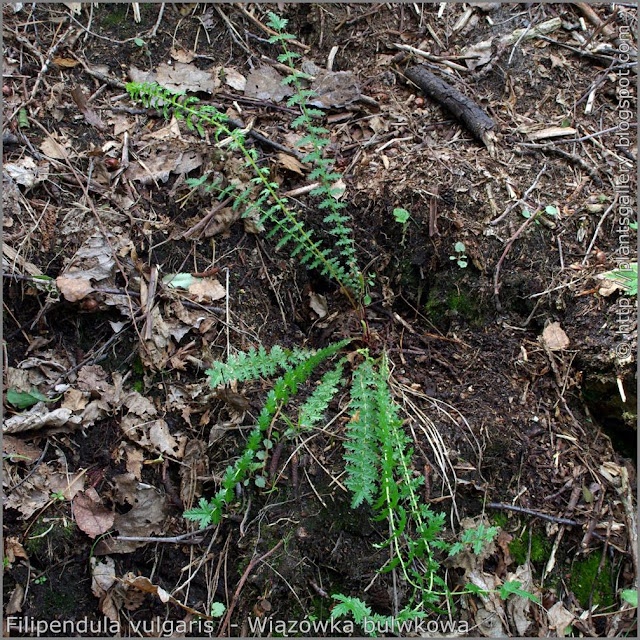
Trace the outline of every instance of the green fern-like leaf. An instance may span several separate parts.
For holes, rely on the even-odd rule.
[[[226,384],[233,380],[240,382],[273,376],[280,369],[285,369],[289,366],[299,363],[310,357],[315,352],[303,349],[285,350],[277,344],[268,353],[262,345],[257,351],[253,348],[246,352],[240,352],[235,355],[231,355],[226,363],[217,361],[213,363],[211,368],[206,371],[209,378],[210,385],[214,388],[222,384]]]
[[[378,410],[375,392],[376,377],[371,360],[368,356],[353,373],[351,391],[350,420],[347,427],[345,448],[348,452],[345,456],[347,477],[345,483],[353,494],[352,503],[352,508],[357,508],[363,501],[371,504],[376,493],[379,464],[379,455],[377,447],[377,432]]]
[[[342,380],[343,365],[343,361],[339,361],[335,368],[325,373],[316,388],[303,405],[300,410],[300,414],[298,423],[301,429],[309,429],[322,419],[331,401],[337,392],[338,387]]]
[[[217,525],[216,516],[217,515],[215,506],[212,502],[208,502],[205,498],[200,498],[199,506],[186,511],[182,514],[186,519],[198,522],[200,528],[202,529],[213,523]]]
[[[368,605],[358,598],[345,596],[341,594],[335,594],[331,597],[339,602],[332,609],[331,614],[333,618],[337,618],[352,615],[357,625],[360,624],[366,619],[372,618],[372,611]]]
[[[185,512],[185,517],[198,522],[201,528],[220,521],[224,507],[233,498],[235,485],[245,480],[249,474],[262,467],[262,463],[257,461],[257,454],[262,445],[264,435],[271,425],[274,417],[278,411],[284,408],[292,396],[296,394],[300,385],[306,382],[313,372],[322,361],[331,357],[351,341],[347,339],[313,352],[301,350],[287,351],[275,346],[269,354],[263,349],[246,353],[240,353],[230,359],[231,364],[227,363],[228,368],[218,367],[217,371],[210,370],[209,374],[212,380],[216,381],[233,379],[236,374],[244,380],[274,371],[278,366],[286,369],[285,374],[276,380],[259,415],[257,424],[249,436],[243,453],[232,466],[227,468],[223,477],[220,490],[210,502],[201,499],[199,507]],[[276,357],[281,359],[274,363]]]

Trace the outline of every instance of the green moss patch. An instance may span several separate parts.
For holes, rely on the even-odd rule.
[[[616,601],[611,579],[611,571],[610,560],[606,558],[601,571],[597,572],[601,561],[601,553],[593,552],[588,556],[573,563],[569,580],[569,586],[582,607],[586,609],[589,605],[590,596],[593,590],[592,605],[598,605],[601,609],[613,606]]]
[[[534,530],[531,535],[528,528],[523,535],[515,538],[509,545],[510,552],[518,567],[526,562],[529,546],[529,540],[531,536],[531,561],[534,563],[542,563],[548,560],[551,550],[551,543],[541,530]]]

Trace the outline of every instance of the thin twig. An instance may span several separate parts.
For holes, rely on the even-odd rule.
[[[514,511],[515,512],[542,518],[556,523],[571,526],[582,526],[582,523],[571,519],[556,517],[536,511],[512,505],[501,503],[488,503],[487,507],[495,509]]]
[[[201,231],[204,232],[204,231],[213,217],[222,209],[230,204],[232,197],[229,197],[218,204],[203,218],[195,225],[183,233],[181,237],[182,239],[186,239]]]
[[[587,261],[595,243],[600,229],[606,218],[616,205],[618,198],[618,192],[616,191],[613,201],[609,207],[605,211],[601,217],[595,230],[591,241],[586,252],[581,264],[585,265]]]
[[[499,290],[499,275],[502,264],[507,254],[514,242],[531,222],[536,219],[541,210],[540,206],[518,229],[511,237],[508,241],[496,267],[494,278],[494,295],[497,301]]]
[[[272,549],[259,558],[254,557],[250,562],[243,574],[234,593],[231,604],[229,606],[218,637],[227,637],[224,632],[229,630],[229,625],[232,613],[236,605],[241,591],[250,573],[257,564],[264,561],[283,545],[285,539],[281,539]]]
[[[531,185],[520,199],[508,206],[506,210],[497,218],[488,223],[493,226],[497,224],[505,218],[518,204],[526,202],[526,200],[530,194],[536,186],[541,177],[546,170],[547,165],[545,164],[540,171]]]
[[[129,542],[143,542],[166,543],[199,544],[202,542],[203,538],[191,540],[190,539],[203,534],[218,527],[217,523],[216,525],[210,525],[202,529],[186,533],[181,535],[168,537],[138,536],[118,536],[113,539],[118,541]]]
[[[153,28],[149,33],[149,37],[152,38],[156,36],[158,29],[162,19],[165,8],[165,2],[161,3],[157,20]]]

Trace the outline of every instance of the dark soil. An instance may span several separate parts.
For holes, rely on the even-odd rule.
[[[634,589],[637,580],[629,516],[620,493],[621,468],[636,486],[636,298],[604,290],[598,275],[616,267],[621,243],[617,208],[604,218],[623,166],[636,189],[636,135],[627,151],[613,131],[576,143],[531,147],[527,131],[571,125],[576,139],[620,124],[614,70],[621,52],[609,30],[637,23],[635,7],[593,6],[608,27],[597,31],[574,5],[510,4],[473,12],[466,27],[453,31],[464,6],[396,4],[286,4],[280,14],[289,19],[288,30],[311,49],[304,56],[322,67],[335,46],[334,70],[355,70],[367,99],[329,109],[330,153],[343,173],[359,262],[376,275],[367,314],[369,349],[390,355],[395,382],[435,424],[454,472],[452,497],[424,431],[408,420],[415,439],[414,468],[429,477],[428,502],[447,513],[447,539],[454,540],[464,518],[485,517],[517,541],[529,530],[558,545],[552,574],[542,578],[545,562],[533,562],[534,580],[545,611],[559,601],[578,618],[591,603],[571,580],[574,563],[597,554],[609,589],[601,607],[574,622],[574,631],[589,635],[635,635],[635,617],[619,598],[621,589]],[[268,384],[248,383],[216,397],[207,387],[203,369],[232,349],[277,345],[318,348],[346,337],[361,337],[361,323],[335,285],[275,248],[276,240],[246,232],[240,220],[213,238],[181,239],[215,204],[213,194],[197,191],[181,206],[189,190],[178,170],[165,182],[136,182],[107,171],[105,160],[120,157],[124,133],[114,133],[114,117],[129,119],[131,162],[144,155],[142,135],[167,126],[161,116],[135,106],[118,86],[132,66],[150,71],[180,50],[199,54],[189,64],[200,69],[232,68],[243,74],[278,55],[262,30],[236,5],[166,5],[156,35],[151,37],[160,4],[140,4],[141,23],[134,22],[130,5],[93,5],[89,34],[87,4],[72,22],[64,4],[36,4],[19,12],[4,7],[4,129],[18,140],[4,145],[3,162],[19,164],[27,155],[49,169],[49,178],[9,198],[11,178],[4,172],[4,240],[21,258],[15,261],[4,253],[4,368],[29,369],[28,358],[41,357],[39,391],[57,399],[47,410],[69,401],[83,366],[101,366],[107,382],[148,397],[182,447],[170,456],[134,440],[143,458],[136,480],[154,488],[165,500],[164,519],[148,537],[180,536],[195,527],[182,518],[183,508],[215,493],[226,466],[235,460],[268,392]],[[190,621],[218,601],[234,608],[229,629],[213,624],[212,634],[251,635],[247,619],[328,619],[337,593],[361,597],[378,614],[393,615],[409,595],[399,576],[377,572],[388,559],[386,526],[365,506],[353,511],[342,483],[345,390],[332,401],[327,428],[317,432],[299,454],[290,441],[281,453],[274,490],[245,487],[218,529],[195,544],[148,542],[129,552],[111,552],[76,526],[71,500],[52,500],[26,517],[18,508],[5,507],[3,535],[26,552],[4,562],[5,633],[32,636],[14,625],[29,620],[119,620],[121,634],[131,635],[137,622]],[[161,274],[219,269],[222,286],[229,268],[229,299],[211,302],[204,325],[165,345],[163,367],[152,361],[141,337],[143,317],[116,334],[112,326],[125,318],[103,293],[73,303],[36,288],[27,265],[56,280],[87,238],[102,228],[131,242],[119,255],[123,268],[102,289],[139,291],[156,264]],[[4,458],[4,495],[44,467],[85,474],[84,489],[94,488],[107,510],[123,515],[135,507],[119,498],[121,477],[131,471],[124,407],[116,406],[91,425],[10,433],[25,445],[48,446],[42,458]],[[402,78],[407,66],[422,62],[395,46],[409,45],[462,65],[461,48],[494,37],[492,67],[446,75],[447,67],[433,60],[429,68],[470,97],[497,123],[498,139],[494,156],[447,112]],[[216,95],[199,94],[284,145],[292,117],[280,103],[245,100],[242,93],[223,84]],[[182,127],[182,139],[206,158],[187,178],[229,169],[219,152]],[[562,26],[551,34],[499,48],[498,36],[558,17]],[[306,186],[308,179],[279,165],[274,149],[255,144],[284,191]],[[475,567],[504,580],[517,566],[503,544]],[[505,247],[525,220],[517,200],[526,196],[528,208],[556,206],[558,213],[535,222],[515,238],[495,277]],[[113,560],[117,582],[106,595],[92,585],[92,562]],[[69,94],[78,85],[107,126],[103,131],[89,124]],[[323,235],[323,214],[313,196],[298,197],[306,224]],[[141,575],[173,596],[178,603],[118,585]],[[562,350],[544,348],[543,330],[557,321],[570,340]],[[46,158],[44,130],[67,142],[68,160]],[[556,634],[545,615],[533,613],[527,635]],[[601,55],[581,53],[576,34],[610,46]],[[461,616],[474,628],[479,599],[456,602]],[[453,564],[448,576],[452,590],[465,584],[465,567]],[[161,291],[158,304],[167,322],[175,320],[170,294]],[[310,294],[326,296],[327,316],[321,319],[310,304]],[[51,63],[42,74],[40,57],[81,61],[77,67]],[[394,208],[405,207],[412,216],[405,229],[392,217]],[[468,265],[459,268],[453,245],[463,241]],[[620,331],[620,317],[631,300],[635,318]],[[264,23],[267,5],[243,5]],[[88,195],[77,184],[91,172],[95,187]],[[598,81],[593,110],[585,115],[585,100]],[[284,540],[283,546],[261,564],[249,565]],[[191,441],[202,444],[201,456],[185,456]],[[578,522],[565,528],[535,513]],[[20,109],[41,125],[19,126]],[[72,43],[51,49],[70,26]],[[516,506],[526,513],[487,507],[488,502]],[[103,397],[98,387],[84,394],[88,402]],[[521,636],[509,609],[508,633]],[[228,429],[220,441],[209,435],[222,424]],[[5,401],[5,418],[17,412]],[[514,209],[493,225],[511,203]],[[99,69],[102,81],[86,71]]]

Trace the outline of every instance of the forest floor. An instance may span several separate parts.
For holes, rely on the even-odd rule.
[[[377,614],[393,615],[406,604],[407,590],[399,571],[379,572],[389,558],[386,523],[372,519],[367,505],[353,510],[342,480],[345,391],[337,395],[318,430],[281,446],[265,487],[241,486],[221,523],[199,536],[182,512],[216,493],[224,469],[237,458],[270,388],[267,380],[211,390],[205,372],[211,363],[252,347],[316,348],[361,334],[361,321],[332,282],[302,265],[260,227],[185,180],[212,174],[228,182],[249,182],[243,163],[206,131],[204,136],[129,99],[124,83],[148,80],[195,95],[268,139],[246,138],[309,226],[322,238],[324,214],[310,191],[309,167],[300,163],[276,50],[265,27],[268,9],[288,19],[293,48],[322,83],[315,85],[331,140],[325,152],[335,160],[361,266],[375,275],[366,316],[367,348],[389,356],[393,395],[405,411],[405,428],[414,442],[413,469],[424,477],[423,500],[446,515],[445,537],[452,542],[468,527],[497,526],[500,533],[479,555],[442,558],[444,576],[455,597],[447,612],[429,614],[436,623],[465,622],[454,635],[635,636],[637,611],[628,600],[637,583],[636,486],[636,296],[604,274],[635,258],[636,129],[635,8],[630,5],[534,4],[141,4],[139,22],[128,4],[33,4],[3,7],[3,359],[4,635],[31,636],[28,621],[115,624],[121,635],[163,635],[200,636],[203,627],[175,627],[200,621],[211,635],[284,635],[281,629],[254,630],[254,621],[325,621],[340,593],[360,598]],[[496,123],[494,144],[475,139],[462,121],[407,79],[405,70],[420,63],[470,99]],[[540,600],[455,594],[466,582],[497,588],[514,579]],[[184,288],[167,285],[168,274],[182,274]],[[396,208],[411,214],[404,224],[395,219]],[[318,635],[300,626],[288,635]],[[83,635],[114,635],[105,627]]]

